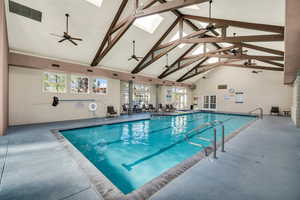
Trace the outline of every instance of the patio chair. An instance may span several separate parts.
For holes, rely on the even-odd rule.
[[[280,115],[280,112],[279,107],[273,106],[272,106],[270,111],[270,115],[271,115],[275,114]]]

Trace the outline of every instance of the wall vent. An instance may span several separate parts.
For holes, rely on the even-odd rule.
[[[36,21],[41,22],[42,20],[42,12],[39,11],[23,5],[10,0],[9,1],[9,11],[16,14],[20,15],[24,17],[29,18]]]

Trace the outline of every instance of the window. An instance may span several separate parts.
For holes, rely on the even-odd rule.
[[[179,31],[171,38],[170,42],[177,40],[180,38],[180,34]],[[186,44],[182,44],[178,45],[179,48],[183,48],[185,45]],[[183,33],[183,37],[185,37],[187,35],[184,31]]]
[[[196,49],[192,54],[193,55],[198,55],[204,53],[204,46],[202,45]]]
[[[98,78],[95,78],[93,81],[93,88],[92,86],[93,93],[102,94],[106,94],[107,92],[107,80],[102,79]]]
[[[98,7],[101,7],[103,0],[85,0],[88,2]]]
[[[139,18],[135,20],[134,25],[139,28],[143,30],[149,32],[147,33],[153,34],[158,27],[164,18],[157,14],[154,15],[152,15],[144,17]]]
[[[127,82],[121,81],[120,87],[121,97],[121,105],[128,104],[129,104],[129,83]]]
[[[71,75],[71,82],[70,87],[71,93],[80,93],[85,94],[89,93],[89,81],[88,77],[84,76],[76,75]]]
[[[204,96],[204,106],[202,106],[206,109],[209,109],[209,96]]]
[[[210,96],[204,96],[204,101],[203,108],[206,109],[216,109],[216,95],[212,95]]]
[[[60,73],[48,72],[44,72],[43,79],[43,91],[45,92],[62,93],[66,93],[66,74]]]
[[[140,105],[146,104],[146,105],[150,103],[150,90],[151,86],[139,84],[134,84],[133,89],[133,104],[142,106]]]
[[[186,88],[173,88],[172,91],[174,98],[175,107],[178,109],[183,109],[187,107],[187,92]]]
[[[214,95],[212,96],[210,96],[210,109],[216,109],[216,96]]]

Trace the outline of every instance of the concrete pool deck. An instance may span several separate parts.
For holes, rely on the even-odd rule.
[[[197,164],[156,193],[151,199],[156,200],[195,200],[203,199],[207,200],[220,199],[253,199],[274,200],[278,199],[293,200],[300,200],[300,130],[295,127],[289,118],[268,116],[256,122],[226,144],[226,153],[218,153],[218,159],[213,162],[207,159],[201,161]],[[0,138],[0,200],[17,200],[21,199],[28,200],[77,200],[82,199],[86,200],[103,199],[100,195],[95,191],[88,178],[64,148],[50,132],[50,130],[77,126],[87,126],[97,123],[113,120],[117,121],[127,119],[129,116],[121,116],[120,118],[107,120],[97,119],[19,126],[9,128],[8,135]],[[148,115],[135,115],[128,118],[135,119],[148,117]]]

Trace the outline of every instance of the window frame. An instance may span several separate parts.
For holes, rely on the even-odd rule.
[[[90,94],[90,77],[86,75],[82,74],[70,74],[70,83],[69,81],[70,93],[73,94],[81,94],[83,95]],[[77,76],[83,78],[87,78],[88,80],[88,85],[87,92],[85,93],[80,92],[76,92],[72,91],[72,76]]]
[[[50,93],[65,94],[68,92],[68,86],[67,82],[68,82],[67,78],[67,74],[62,72],[49,71],[45,71],[43,72],[42,81],[42,89],[43,93]],[[56,92],[52,91],[45,91],[45,82],[44,78],[46,73],[51,74],[57,74],[55,75],[59,74],[63,76],[64,76],[65,84],[64,82],[65,87],[64,91],[61,92],[57,91]]]
[[[100,77],[92,77],[91,80],[92,81],[91,86],[91,94],[102,95],[107,95],[108,91],[108,80]],[[106,92],[104,93],[98,93],[94,92],[94,82],[96,79],[105,80],[106,82]]]

